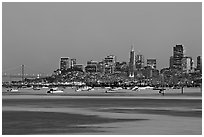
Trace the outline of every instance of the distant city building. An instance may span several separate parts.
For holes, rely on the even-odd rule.
[[[104,61],[105,69],[105,73],[114,73],[116,62],[116,56],[112,55],[108,55],[110,56],[105,57]]]
[[[112,65],[105,65],[105,71],[106,75],[108,73],[114,73],[114,71],[115,67]]]
[[[127,63],[125,62],[116,62],[116,64],[115,71],[118,72],[127,72]]]
[[[96,61],[90,60],[92,61],[87,61],[87,66],[85,68],[85,72],[91,72],[89,73],[97,72],[97,68],[98,62]]]
[[[152,67],[150,66],[145,66],[143,70],[143,74],[145,78],[151,78],[152,76]]]
[[[105,56],[104,63],[110,65],[108,64],[115,65],[116,61],[116,56],[112,55],[110,55],[106,57]]]
[[[196,69],[194,60],[192,60],[192,68],[191,73],[194,73]]]
[[[98,61],[97,68],[97,72],[104,73],[105,71],[105,65],[103,61],[99,62]]]
[[[140,54],[138,55],[136,55],[135,63],[137,71],[139,69],[145,68],[144,67],[144,56]]]
[[[61,57],[60,62],[60,70],[67,70],[69,67],[69,57]]]
[[[75,64],[73,68],[75,70],[80,71],[84,71],[84,69],[83,64]]]
[[[197,71],[198,69],[201,73],[202,71],[202,56],[198,56],[197,59]]]
[[[177,46],[173,47],[173,67],[176,69],[181,70],[182,68],[182,59],[184,55],[183,52],[183,46],[181,45],[175,45]]]
[[[182,60],[182,68],[183,72],[188,73],[192,72],[193,68],[193,62],[192,57],[183,57]]]
[[[147,66],[149,66],[153,69],[156,69],[156,59],[147,59]]]
[[[172,69],[173,69],[174,61],[173,55],[172,57],[171,55],[169,62],[169,68]]]
[[[159,76],[159,70],[156,69],[151,67],[152,66],[145,66],[143,70],[143,74],[145,77],[146,78],[154,78]]]
[[[135,52],[133,46],[132,44],[130,54],[129,68],[129,77],[133,78],[134,77],[135,63]]]
[[[90,65],[96,65],[97,67],[98,62],[97,61],[89,60],[91,61],[87,61],[87,66]]]
[[[71,59],[70,64],[71,68],[75,67],[73,66],[76,65],[76,59]]]
[[[97,72],[97,66],[95,65],[87,65],[85,68],[85,72],[88,73],[93,73]]]

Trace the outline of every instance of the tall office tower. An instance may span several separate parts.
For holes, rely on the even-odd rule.
[[[182,68],[183,72],[188,73],[190,73],[193,69],[193,62],[192,57],[183,57],[182,60]]]
[[[70,67],[73,68],[74,66],[75,64],[76,66],[76,59],[71,59],[70,62]]]
[[[138,55],[136,55],[135,63],[136,67],[136,69],[140,69],[144,68],[144,56],[140,54]]]
[[[169,68],[172,69],[173,69],[173,65],[174,59],[173,61],[173,56],[171,56],[169,62]]]
[[[133,78],[134,77],[135,63],[135,52],[133,46],[132,44],[130,54],[129,68],[129,77]]]
[[[147,59],[147,66],[149,66],[153,69],[156,69],[156,59]]]
[[[176,69],[181,70],[182,68],[182,59],[184,55],[183,52],[183,46],[181,45],[175,45],[177,46],[173,47],[173,67]]]
[[[105,73],[114,73],[116,62],[116,56],[112,55],[108,55],[110,56],[105,57],[104,61],[105,65]]]
[[[202,56],[198,56],[197,59],[197,70],[201,70],[199,71],[202,72]]]
[[[60,70],[67,70],[69,67],[69,57],[61,57],[60,62]]]

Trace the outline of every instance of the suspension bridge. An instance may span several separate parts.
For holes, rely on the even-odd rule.
[[[13,81],[11,80],[16,79],[20,80],[21,78],[22,82],[25,78],[33,78],[33,79],[37,78],[41,78],[49,76],[50,75],[40,72],[36,71],[24,65],[21,65],[17,66],[4,69],[3,67],[2,70],[2,78],[6,79],[10,79],[6,81]]]

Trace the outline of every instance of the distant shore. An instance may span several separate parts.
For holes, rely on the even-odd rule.
[[[2,97],[3,99],[16,98],[25,98],[23,97],[30,98],[83,98],[87,97],[92,98],[146,98],[165,99],[202,99],[202,93],[200,88],[184,88],[183,93],[182,95],[181,90],[182,89],[167,89],[163,92],[166,94],[162,95],[158,90],[154,90],[150,89],[134,91],[125,89],[118,90],[111,93],[108,93],[104,92],[108,89],[100,88],[94,88],[94,90],[88,91],[80,91],[76,92],[75,89],[69,88],[63,89],[64,93],[52,94],[47,94],[48,89],[32,90],[31,88],[30,90],[26,89],[21,89],[20,88],[18,92],[7,92],[7,89],[3,88],[2,91]]]

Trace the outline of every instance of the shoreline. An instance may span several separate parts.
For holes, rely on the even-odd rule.
[[[4,95],[3,94],[2,99],[79,99],[77,98],[82,99],[84,98],[85,99],[91,98],[90,99],[92,98],[97,99],[95,98],[104,99],[102,98],[107,99],[117,98],[120,99],[168,99],[173,100],[171,99],[182,100],[202,100],[202,96],[195,97],[189,96],[140,96],[142,95],[138,96],[109,96],[97,95],[93,96],[92,94],[92,96],[84,95],[74,95],[76,96],[72,95]]]
[[[128,98],[141,99],[184,99],[189,100],[191,99],[202,100],[202,90],[201,92],[199,88],[184,88],[184,94],[181,94],[181,90],[179,89],[169,89],[165,90],[165,94],[163,95],[157,90],[153,90],[149,89],[137,91],[127,90],[118,90],[110,93],[106,93],[104,92],[108,89],[96,89],[89,91],[81,91],[77,92],[73,89],[64,89],[64,92],[62,93],[50,94],[46,94],[49,89],[31,90],[25,89],[21,89],[20,88],[18,92],[6,92],[6,89],[2,89],[2,99],[25,99],[23,98],[30,99],[55,99],[57,98],[62,99],[81,98],[119,98],[124,99]]]

